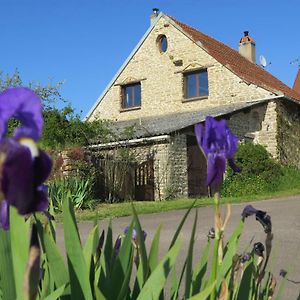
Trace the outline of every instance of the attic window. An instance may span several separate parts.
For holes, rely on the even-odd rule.
[[[160,35],[157,40],[157,44],[160,52],[163,53],[165,53],[167,51],[168,45],[167,37],[164,35]]]
[[[207,71],[206,69],[202,69],[200,70],[187,73],[184,74],[184,97],[187,99],[201,97],[207,97],[208,95],[208,76]]]
[[[123,109],[139,107],[141,106],[141,83],[139,82],[131,84],[121,86],[122,90],[122,107]]]

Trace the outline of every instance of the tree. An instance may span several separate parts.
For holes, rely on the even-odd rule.
[[[17,69],[12,75],[0,73],[0,92],[9,87],[13,87],[25,85],[35,91],[35,93],[39,95],[42,100],[43,104],[44,125],[43,134],[40,142],[43,147],[50,149],[61,149],[66,147],[87,145],[98,137],[102,137],[105,140],[111,133],[107,126],[107,122],[100,121],[90,122],[82,122],[79,115],[75,113],[75,111],[73,107],[65,101],[60,92],[63,82],[59,82],[55,84],[50,83],[45,86],[31,82],[24,84]],[[19,124],[17,120],[12,119],[9,124],[8,133],[10,135]],[[64,107],[61,109],[57,109],[57,103],[64,103]]]

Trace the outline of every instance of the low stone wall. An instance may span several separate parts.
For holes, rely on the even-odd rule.
[[[278,142],[278,148],[279,160],[284,164],[289,165],[293,165],[300,168],[300,106],[290,101],[283,101],[278,104],[278,114],[277,118],[278,128],[278,134],[277,138]]]
[[[230,119],[228,123],[233,133],[238,136],[239,140],[244,141],[250,140],[254,143],[257,143],[265,146],[268,151],[274,158],[278,158],[277,145],[277,103],[273,101],[263,104],[233,115]]]

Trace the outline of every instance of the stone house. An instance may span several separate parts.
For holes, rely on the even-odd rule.
[[[152,14],[150,27],[86,116],[86,122],[98,119],[107,119],[112,121],[112,129],[118,132],[129,126],[134,126],[133,136],[128,140],[106,143],[96,143],[89,148],[98,153],[108,153],[117,147],[127,146],[131,151],[135,151],[138,164],[135,170],[134,181],[134,199],[162,199],[170,195],[185,196],[196,196],[208,193],[205,186],[206,174],[205,158],[197,146],[194,134],[194,125],[205,120],[206,115],[227,119],[230,128],[242,140],[248,140],[264,145],[271,154],[285,163],[300,166],[299,158],[300,146],[300,95],[296,90],[289,87],[266,71],[262,66],[256,64],[255,42],[247,31],[240,40],[238,52],[209,36],[155,9]]]

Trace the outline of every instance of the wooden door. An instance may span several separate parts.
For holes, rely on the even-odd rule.
[[[205,195],[209,194],[208,193],[206,185],[207,173],[207,166],[206,159],[203,153],[200,149],[197,143],[195,136],[191,136],[187,135],[187,159],[188,167],[187,165],[188,177],[188,197],[195,197]]]
[[[150,159],[140,164],[136,167],[135,174],[135,199],[138,200],[154,200],[154,163],[153,159]]]

